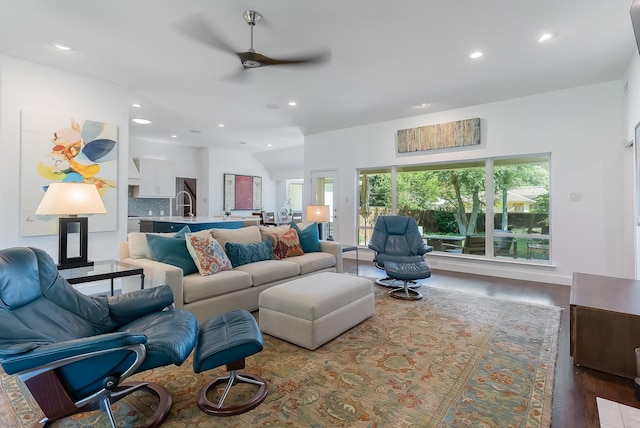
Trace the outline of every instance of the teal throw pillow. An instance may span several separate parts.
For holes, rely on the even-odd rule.
[[[146,239],[152,255],[153,259],[157,261],[179,267],[183,270],[183,274],[186,275],[199,271],[193,260],[187,248],[184,236],[180,237],[170,237],[158,235],[147,234]]]
[[[189,227],[190,226],[185,225],[184,227],[177,232],[176,233],[173,237],[176,238],[186,239],[186,233],[190,233],[191,231]]]
[[[301,230],[295,222],[291,222],[290,228],[295,228],[297,231],[300,243],[302,247],[304,253],[315,252],[319,252],[320,250],[319,235],[317,223],[312,223],[303,230]]]
[[[225,244],[226,253],[231,262],[233,268],[243,265],[259,261],[270,260],[273,258],[273,248],[271,240],[267,239],[259,243],[244,244],[238,243],[231,243],[229,242]]]

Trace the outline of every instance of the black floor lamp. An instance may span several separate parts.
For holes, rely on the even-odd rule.
[[[59,216],[59,269],[66,269],[93,265],[93,262],[88,260],[88,217],[77,217],[86,214],[103,214],[107,212],[95,184],[81,183],[61,183],[57,182],[49,185],[35,213],[37,215]],[[79,232],[79,248],[72,252],[75,256],[69,256],[69,234]]]

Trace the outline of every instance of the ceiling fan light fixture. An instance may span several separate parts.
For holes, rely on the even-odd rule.
[[[246,60],[242,63],[245,68],[256,68],[261,67],[262,64],[259,62],[252,60]]]

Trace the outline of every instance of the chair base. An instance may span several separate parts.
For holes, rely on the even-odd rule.
[[[92,411],[96,409],[98,404],[101,409],[107,413],[109,419],[112,423],[112,426],[116,426],[111,412],[110,405],[124,398],[128,395],[126,391],[133,392],[142,389],[146,390],[156,396],[159,401],[156,410],[144,423],[141,427],[146,428],[158,428],[164,421],[168,415],[172,405],[172,397],[167,389],[160,384],[148,382],[126,382],[119,385],[113,393],[117,398],[111,401],[107,396],[101,403],[92,403],[86,406],[76,409],[77,411],[68,413],[68,416],[88,411]],[[45,418],[33,424],[32,428],[43,428],[59,419],[52,420]],[[110,408],[103,408],[108,404]],[[118,393],[125,393],[119,396]]]
[[[375,282],[376,284],[387,288],[402,289],[404,286],[404,282],[401,280],[395,279],[387,276],[386,278],[378,279]],[[408,288],[418,288],[423,286],[415,281],[408,281]]]
[[[395,289],[390,291],[389,295],[394,298],[404,300],[419,300],[423,298],[422,294],[416,290],[409,287],[406,281],[404,287]]]
[[[198,406],[205,413],[218,416],[230,416],[240,414],[248,411],[256,407],[266,398],[268,391],[267,383],[259,376],[245,373],[239,374],[233,369],[229,375],[220,377],[209,382],[202,387],[198,395]],[[228,406],[224,406],[224,401],[232,386],[240,382],[258,385],[259,388],[255,395],[248,400],[244,402]],[[218,404],[212,403],[207,397],[207,392],[217,386],[226,383],[227,385],[224,392]]]

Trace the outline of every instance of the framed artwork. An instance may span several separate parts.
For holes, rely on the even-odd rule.
[[[231,174],[224,173],[224,200],[223,205],[225,211],[238,210],[262,210],[262,178],[258,176],[251,176]]]
[[[26,111],[21,111],[20,219],[22,236],[30,236],[58,234],[58,216],[36,216],[35,212],[49,184],[56,182],[80,182],[96,184],[108,214],[92,215],[88,223],[90,231],[112,231],[117,229],[118,129],[116,125],[62,114]]]
[[[404,153],[467,146],[480,144],[481,140],[480,125],[480,118],[469,119],[401,130],[397,130],[397,153]]]

